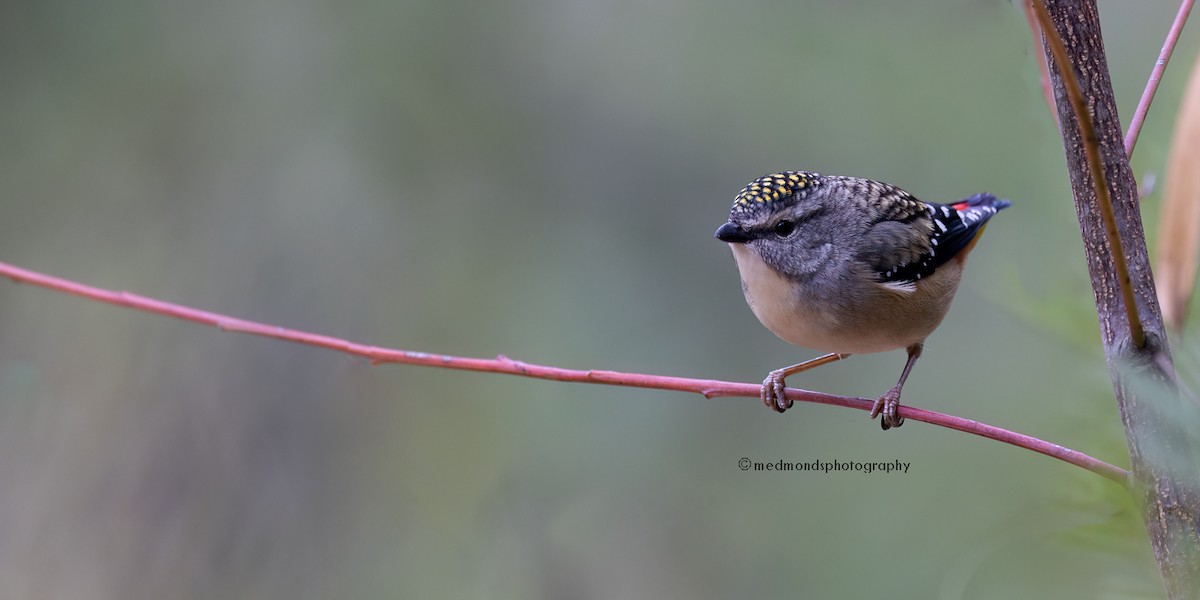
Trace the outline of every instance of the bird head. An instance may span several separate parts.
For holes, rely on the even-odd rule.
[[[750,183],[737,194],[727,221],[716,230],[715,237],[731,245],[740,267],[745,268],[748,261],[759,259],[778,274],[791,279],[807,278],[818,272],[836,252],[834,233],[848,230],[837,220],[844,217],[844,211],[831,210],[830,205],[832,182],[819,174],[801,171],[788,171],[766,175]]]

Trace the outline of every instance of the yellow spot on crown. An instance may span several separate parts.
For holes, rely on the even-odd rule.
[[[798,192],[819,185],[819,175],[814,173],[799,171],[789,171],[765,175],[748,184],[736,197],[734,203],[734,211],[750,210],[757,206],[779,201],[789,198]]]

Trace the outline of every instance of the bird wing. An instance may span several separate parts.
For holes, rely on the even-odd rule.
[[[915,282],[932,274],[936,269],[964,251],[968,251],[990,217],[1011,203],[984,192],[951,204],[921,202],[905,192],[898,190],[880,199],[884,207],[878,220],[870,224],[864,236],[859,258],[878,273],[880,282],[902,290],[911,289]]]

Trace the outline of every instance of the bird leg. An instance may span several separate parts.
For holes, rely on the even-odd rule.
[[[830,353],[804,362],[781,369],[771,371],[764,380],[761,388],[760,397],[765,406],[781,413],[792,407],[793,401],[786,397],[785,388],[785,377],[852,356],[848,354]]]
[[[884,431],[894,427],[900,427],[905,420],[898,414],[899,400],[903,386],[916,361],[920,357],[923,347],[922,343],[912,344],[907,349],[908,356],[905,366],[897,383],[874,403],[869,415],[873,419],[882,414],[881,426]]]

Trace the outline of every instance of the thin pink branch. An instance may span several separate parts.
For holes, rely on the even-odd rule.
[[[461,357],[364,345],[343,339],[255,322],[170,303],[122,291],[107,290],[1,263],[0,274],[20,283],[26,283],[102,302],[217,327],[223,330],[244,333],[325,348],[369,359],[373,364],[397,363],[463,370],[501,373],[550,380],[623,386],[697,393],[709,398],[724,397],[759,397],[760,385],[712,380],[598,370],[574,370],[527,363],[502,356],[492,359]],[[902,417],[980,436],[1037,452],[1085,469],[1126,486],[1128,474],[1125,470],[1071,449],[1032,437],[971,420],[903,405],[899,410]],[[788,387],[786,396],[795,401],[831,405],[869,411],[874,403],[872,399],[838,396]]]
[[[1130,157],[1136,144],[1143,124],[1162,77],[1191,10],[1194,0],[1183,0],[1166,38],[1131,121],[1128,127],[1124,141],[1126,156]]]
[[[1035,54],[1039,68],[1041,89],[1050,112],[1056,123],[1058,122],[1058,113],[1051,82],[1049,69],[1045,53],[1039,50],[1043,43],[1042,31],[1033,6],[1033,0],[1027,0],[1024,4],[1024,11],[1027,19],[1027,23],[1033,35]]]

